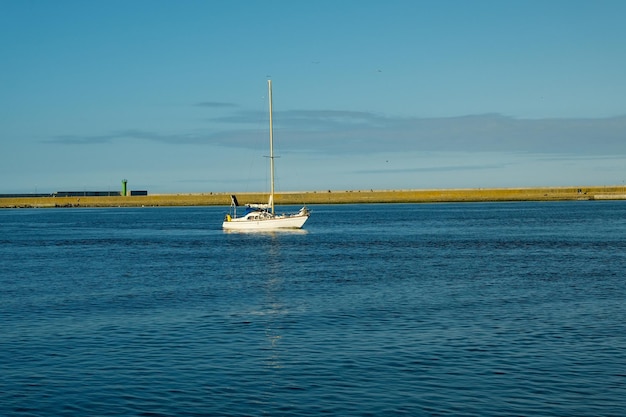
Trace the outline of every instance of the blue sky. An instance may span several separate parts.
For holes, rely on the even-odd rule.
[[[225,192],[265,191],[268,187],[267,78],[273,79],[278,191],[551,186],[622,185],[626,180],[626,1],[526,0],[522,1],[400,0],[372,1],[166,1],[156,0],[58,1],[0,0],[0,193],[121,189],[121,179],[128,178],[130,189],[147,189],[150,193]]]

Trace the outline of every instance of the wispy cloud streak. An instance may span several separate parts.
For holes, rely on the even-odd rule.
[[[381,152],[445,151],[466,152],[506,152],[596,155],[626,154],[626,116],[591,119],[521,119],[495,114],[490,114],[443,118],[411,118],[391,117],[367,112],[295,110],[274,113],[275,135],[284,151],[301,151],[342,154],[363,154]],[[198,144],[216,145],[227,147],[258,149],[259,141],[266,139],[266,128],[258,122],[264,118],[260,112],[239,111],[229,115],[210,119],[205,129],[190,133],[168,134],[132,129],[122,130],[106,134],[87,136],[65,135],[52,138],[50,142],[66,144],[98,144],[124,140],[143,140],[175,145]]]
[[[171,144],[193,144],[206,143],[206,136],[195,134],[163,134],[140,130],[130,129],[128,130],[118,131],[105,135],[67,135],[55,136],[46,142],[73,145],[90,145],[111,143],[116,141],[141,140]]]
[[[626,153],[626,116],[591,119],[519,119],[496,114],[490,114],[443,118],[411,118],[389,117],[373,113],[329,110],[317,111],[281,111],[274,116],[276,136],[286,138],[283,145],[286,149],[333,152],[365,153],[387,151],[431,151],[496,152],[575,153],[597,154]],[[214,120],[221,122],[240,124],[258,123],[258,113],[240,113]],[[230,136],[238,137],[237,146],[247,146],[249,131],[232,131]],[[219,135],[213,139],[221,140]]]
[[[362,174],[401,174],[420,173],[443,172],[466,171],[477,171],[499,169],[505,168],[508,164],[501,163],[501,164],[464,165],[450,165],[426,167],[416,167],[396,169],[373,169],[357,170],[353,173]]]
[[[600,119],[517,119],[496,114],[443,118],[391,118],[372,114],[339,112],[335,115],[324,112],[308,112],[295,115],[287,113],[276,118],[278,126],[284,127],[284,134],[292,140],[299,140],[302,148],[305,143],[317,149],[330,149],[341,152],[418,151],[436,151],[493,152],[580,153],[600,154],[613,153],[626,153],[626,116]]]
[[[215,102],[207,101],[205,102],[200,102],[195,104],[196,107],[220,108],[234,108],[238,107],[238,105],[233,103],[223,102]]]

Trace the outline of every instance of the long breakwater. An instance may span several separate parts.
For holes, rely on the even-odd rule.
[[[592,186],[590,187],[556,187],[445,189],[385,190],[336,190],[289,192],[277,193],[275,197],[276,204],[292,205],[311,204],[415,203],[464,202],[541,201],[596,200],[626,200],[626,186]],[[240,204],[256,203],[267,201],[268,193],[211,193],[169,194],[159,194],[140,196],[96,196],[0,198],[0,208],[90,207],[131,207],[154,206],[227,206],[231,203],[230,194],[236,194]]]

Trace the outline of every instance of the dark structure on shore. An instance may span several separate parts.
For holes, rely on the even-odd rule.
[[[29,198],[62,197],[98,197],[121,196],[123,195],[120,191],[59,191],[51,193],[27,193],[5,194],[0,194],[0,198]],[[131,196],[147,196],[148,192],[145,190],[131,190],[129,194]]]
[[[121,192],[117,191],[58,191],[52,194],[53,197],[87,197],[108,196],[121,196]]]
[[[147,196],[148,192],[145,190],[128,191],[127,189],[128,179],[122,179],[122,190],[120,191],[59,191],[51,193],[26,193],[4,194],[0,194],[0,198],[34,198],[57,197],[100,197],[123,196]]]

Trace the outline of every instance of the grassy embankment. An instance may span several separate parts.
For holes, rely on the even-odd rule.
[[[391,203],[473,202],[520,201],[549,201],[626,199],[626,186],[598,186],[596,187],[551,187],[529,188],[457,189],[390,190],[318,191],[278,193],[275,198],[277,204],[297,205],[332,204]],[[118,196],[108,197],[52,197],[0,198],[0,208],[35,207],[131,207],[154,206],[228,206],[230,202],[230,193],[208,193],[204,194],[171,194],[125,197]],[[267,201],[267,193],[240,193],[236,195],[241,204]]]

